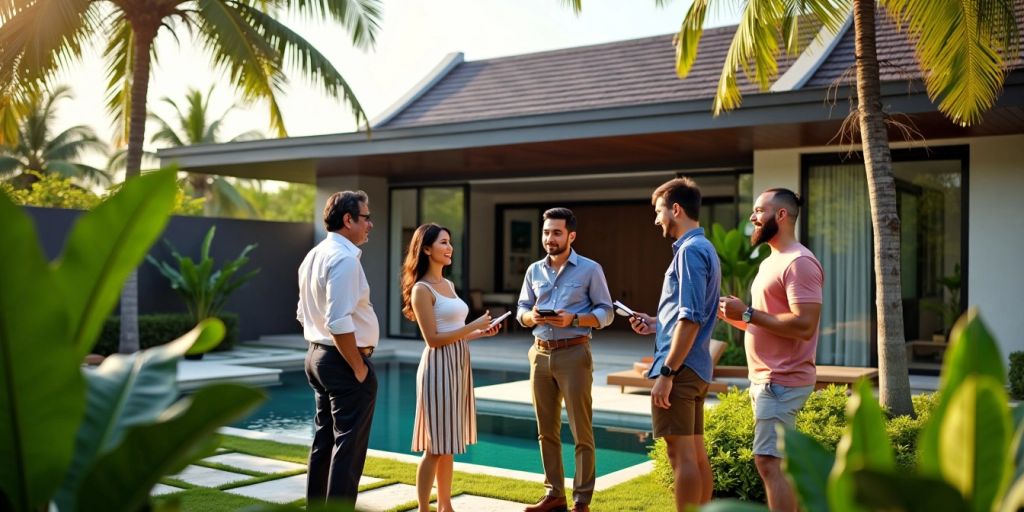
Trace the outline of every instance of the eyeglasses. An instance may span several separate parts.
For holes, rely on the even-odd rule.
[[[363,218],[368,222],[372,221],[371,220],[371,214],[362,214],[360,213],[356,215]]]

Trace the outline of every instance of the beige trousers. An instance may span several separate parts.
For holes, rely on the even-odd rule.
[[[595,444],[592,426],[592,404],[593,360],[589,343],[551,350],[540,348],[535,345],[529,351],[531,370],[532,397],[537,419],[538,436],[548,496],[561,497],[565,495],[560,433],[562,403],[564,398],[569,423],[575,442],[575,471],[573,487],[573,502],[590,503],[595,484]]]

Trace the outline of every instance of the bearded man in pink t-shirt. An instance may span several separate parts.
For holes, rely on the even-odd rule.
[[[814,389],[816,379],[815,358],[824,279],[821,265],[811,251],[797,241],[795,230],[801,204],[800,198],[788,189],[775,188],[764,191],[756,200],[750,220],[755,228],[750,240],[754,246],[766,242],[773,252],[761,264],[751,288],[752,302],[749,306],[734,296],[720,298],[718,317],[745,332],[745,344],[755,425],[753,453],[758,471],[764,483],[769,507],[773,511],[797,511],[796,495],[783,473],[776,426],[782,424],[793,429],[797,413]]]

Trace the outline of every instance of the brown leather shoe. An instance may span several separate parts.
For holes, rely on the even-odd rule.
[[[559,497],[545,496],[541,501],[534,505],[525,507],[524,512],[567,512],[567,503],[565,497]]]
[[[576,502],[573,507],[572,512],[589,512],[589,504],[586,503]]]

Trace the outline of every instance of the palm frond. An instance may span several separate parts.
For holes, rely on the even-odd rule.
[[[42,157],[45,161],[56,160],[76,160],[83,154],[90,151],[103,155],[107,155],[107,145],[101,141],[95,138],[88,138],[84,137],[65,141],[58,145],[53,145],[47,149],[42,153]]]
[[[247,218],[257,218],[258,214],[255,209],[227,179],[218,176],[213,178],[210,192],[213,197],[208,199],[208,204],[215,205],[216,211],[211,213],[217,216],[227,216]]]
[[[150,112],[147,117],[150,120],[158,124],[158,129],[151,135],[150,140],[153,143],[165,143],[170,147],[178,147],[187,145],[169,123],[157,114]]]
[[[19,169],[25,168],[24,162],[12,156],[0,156],[0,178],[5,178],[9,176]]]
[[[971,1],[935,0],[886,0],[882,3],[901,29],[906,30],[915,43],[916,55],[923,71],[926,88],[931,100],[938,101],[940,111],[957,124],[964,126],[980,123],[984,112],[993,106],[1001,91],[1008,69],[1007,63],[1015,61],[1019,50],[1020,28],[1017,24],[1013,0],[975,0]]]
[[[336,20],[350,34],[353,45],[361,49],[371,48],[375,43],[377,33],[380,29],[381,11],[381,0],[283,0],[281,2],[300,14],[317,19],[327,18]],[[573,2],[577,11],[582,0],[568,0]],[[252,2],[243,2],[251,7]]]
[[[230,140],[230,142],[236,142],[256,140],[260,140],[265,138],[265,134],[258,130],[252,130],[241,133]]]
[[[131,108],[131,89],[133,77],[132,68],[134,60],[134,35],[130,24],[122,14],[116,17],[111,23],[112,28],[108,34],[108,40],[103,56],[107,64],[107,112],[114,120],[115,126],[114,145],[120,147],[127,143],[129,136]]]
[[[6,69],[11,77],[4,80],[41,81],[51,78],[57,67],[66,67],[80,56],[83,48],[98,26],[98,10],[92,0],[38,0],[30,3],[25,2],[23,8],[10,15],[0,26],[0,69]],[[0,10],[10,10],[9,2],[7,7]]]
[[[777,57],[780,45],[778,35],[786,9],[785,3],[776,1],[753,1],[748,3],[744,9],[735,33],[728,49],[713,104],[714,116],[739,107],[742,97],[737,82],[737,71],[742,70],[748,79],[757,83],[762,90],[767,89],[778,70]]]
[[[368,118],[353,90],[333,64],[310,43],[286,26],[267,14],[246,5],[238,4],[239,12],[284,58],[287,64],[319,84],[326,93],[335,98],[341,97],[349,106],[357,124],[368,125]]]
[[[283,87],[286,79],[280,68],[281,55],[242,17],[237,4],[216,0],[201,0],[197,2],[198,12],[197,24],[207,48],[212,53],[215,66],[223,69],[242,94],[246,103],[264,99],[269,102],[271,127],[281,136],[286,135],[283,117],[277,99],[277,94]]]
[[[709,0],[694,0],[685,17],[680,29],[673,42],[676,50],[676,73],[681,78],[686,78],[696,59],[698,46],[703,30]]]
[[[582,0],[560,0],[560,2],[563,6],[567,6],[572,8],[573,12],[578,15],[582,12]]]
[[[71,143],[84,142],[83,148],[90,149],[96,149],[105,153],[106,145],[97,136],[91,127],[83,125],[77,125],[67,129],[45,142],[42,149],[45,153],[63,151],[60,149]]]

